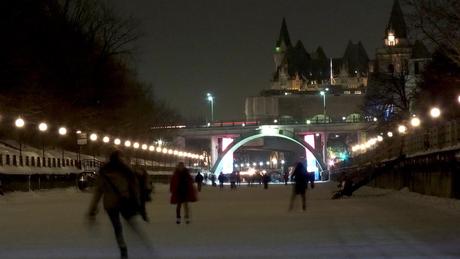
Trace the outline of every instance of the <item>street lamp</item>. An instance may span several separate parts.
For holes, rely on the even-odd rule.
[[[419,127],[421,123],[420,119],[416,117],[413,117],[410,121],[411,126],[414,127]]]
[[[211,113],[211,122],[215,121],[214,120],[214,107],[213,109],[214,103],[214,97],[209,93],[207,93],[207,99],[210,103]]]
[[[330,89],[328,88],[324,89],[326,90],[320,91],[320,94],[323,98],[323,117],[324,121],[323,122],[327,121],[326,120],[326,97],[327,91]]]
[[[92,133],[90,136],[90,140],[94,142],[95,141],[98,139],[98,135],[96,133]]]
[[[42,141],[42,166],[45,166],[46,159],[45,158],[45,143],[44,136],[42,133],[41,137]],[[43,133],[47,131],[48,127],[49,126],[45,123],[43,122],[38,125],[38,127],[39,131]]]
[[[407,129],[407,127],[403,125],[399,125],[398,128],[398,132],[402,134],[406,133]]]
[[[121,144],[121,140],[118,138],[117,137],[114,141],[114,144],[118,146],[119,145]]]
[[[62,143],[62,153],[61,164],[63,168],[65,165],[65,154],[64,143]],[[67,133],[67,129],[64,127],[60,127],[58,130],[59,135],[61,136],[65,136]]]
[[[22,167],[22,142],[21,133],[19,133],[19,163]],[[23,128],[25,125],[25,121],[20,117],[15,120],[15,126],[19,129]]]
[[[438,108],[437,107],[433,107],[430,111],[430,116],[433,118],[438,118],[441,114],[441,110]]]
[[[20,117],[16,119],[15,122],[15,126],[18,128],[23,128],[25,125],[25,121]]]

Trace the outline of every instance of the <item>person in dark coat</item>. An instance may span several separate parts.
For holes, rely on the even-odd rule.
[[[296,166],[296,167],[291,177],[291,181],[295,182],[294,183],[293,191],[290,202],[289,210],[291,211],[293,208],[293,204],[296,196],[300,194],[302,201],[302,208],[305,212],[306,208],[306,192],[308,181],[307,173],[305,168],[301,162],[299,162]]]
[[[153,185],[149,175],[148,175],[147,171],[143,168],[139,168],[134,172],[137,174],[137,178],[139,182],[140,194],[140,214],[144,220],[145,221],[149,221],[146,211],[146,202],[152,201],[151,200],[151,195],[153,191]]]
[[[290,172],[286,171],[284,173],[284,177],[283,175],[285,185],[287,185],[289,180],[289,173]]]
[[[270,182],[271,178],[269,174],[267,173],[266,173],[262,176],[264,187],[264,189],[268,189],[268,183]]]
[[[197,185],[198,192],[201,192],[203,182],[204,178],[202,174],[200,173],[202,172],[198,172],[198,173],[195,178],[195,181]]]
[[[225,177],[223,173],[224,172],[221,172],[218,177],[219,185],[220,188],[222,189],[224,187]]]
[[[128,258],[128,253],[127,248],[122,231],[122,225],[120,219],[120,213],[136,231],[136,227],[131,220],[133,216],[139,213],[140,201],[140,195],[138,185],[137,178],[134,172],[124,161],[121,151],[116,150],[110,155],[109,162],[102,167],[97,175],[93,198],[91,202],[88,214],[90,222],[94,222],[95,217],[98,211],[97,207],[101,198],[103,198],[103,205],[111,221],[115,234],[118,246],[120,250],[121,258]],[[139,234],[142,232],[135,231]]]
[[[216,177],[214,173],[212,173],[210,177],[211,183],[212,181],[212,185],[213,187],[217,186],[216,183]]]
[[[171,179],[170,188],[171,198],[170,200],[171,204],[176,204],[176,223],[179,224],[181,223],[181,208],[183,204],[185,214],[185,223],[188,224],[190,223],[189,210],[188,202],[197,202],[197,194],[193,184],[193,179],[188,170],[185,166],[183,162],[179,162],[175,170]]]
[[[237,176],[237,172],[235,171],[233,171],[230,175],[230,188],[232,189],[236,189]]]

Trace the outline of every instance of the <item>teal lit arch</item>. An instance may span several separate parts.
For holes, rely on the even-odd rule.
[[[297,144],[310,151],[314,156],[316,158],[317,164],[320,167],[321,171],[326,171],[327,167],[322,160],[322,156],[308,144],[303,141],[303,140],[298,138],[293,132],[278,128],[274,126],[261,126],[260,128],[253,132],[249,134],[243,135],[233,141],[219,157],[214,165],[211,170],[214,174],[217,174],[223,170],[222,161],[226,155],[230,152],[235,152],[239,148],[249,142],[256,139],[264,137],[277,137],[289,140]]]

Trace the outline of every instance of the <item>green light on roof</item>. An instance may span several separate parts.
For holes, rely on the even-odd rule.
[[[280,47],[277,46],[275,49],[278,53],[280,51]]]

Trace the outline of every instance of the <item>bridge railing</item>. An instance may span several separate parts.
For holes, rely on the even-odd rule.
[[[216,121],[205,124],[189,124],[169,126],[155,126],[150,128],[154,130],[161,129],[173,129],[196,128],[215,128],[232,127],[236,127],[257,126],[270,124],[289,125],[304,125],[315,124],[325,125],[335,123],[344,123],[348,124],[369,122],[373,122],[373,119],[369,118],[356,118],[358,117],[346,118],[344,119],[343,117],[337,118],[325,117],[327,118],[318,117],[308,119],[303,120],[305,121],[299,121],[291,119],[284,119],[282,118],[278,119],[256,120],[251,120],[247,121],[243,120],[231,121]]]

